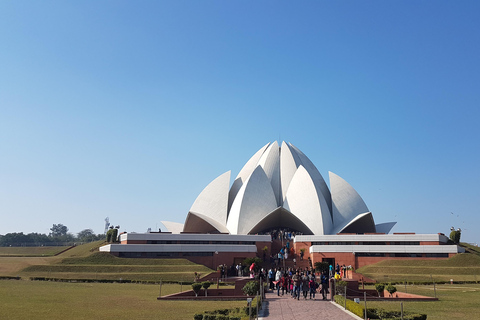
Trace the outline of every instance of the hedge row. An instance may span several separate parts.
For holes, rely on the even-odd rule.
[[[0,280],[21,280],[21,277],[17,276],[0,276]]]
[[[148,284],[161,284],[159,283],[168,284],[175,284],[190,285],[194,282],[172,281],[164,281],[142,280],[114,279],[68,279],[60,278],[38,277],[30,277],[29,279],[33,281],[43,281],[66,282],[75,282],[98,283],[125,283]]]
[[[434,281],[428,280],[430,281],[387,281],[393,285],[404,285],[405,283],[408,285],[425,285],[442,284],[448,284],[452,283],[449,281]],[[455,281],[454,279],[453,283],[456,284],[477,284],[480,282],[478,281]],[[365,282],[364,285],[375,285],[375,283],[367,282]]]
[[[195,320],[241,320],[241,317],[248,316],[250,311],[248,306],[242,308],[228,309],[220,309],[212,311],[207,311],[202,314],[195,314],[193,318]],[[261,306],[261,300],[258,296],[252,300],[251,306],[251,310],[252,318],[256,316],[257,305],[260,310]]]
[[[241,317],[232,316],[217,314],[218,315],[202,314],[195,314],[194,316],[194,320],[241,320]]]
[[[379,308],[367,308],[367,317],[370,319],[395,320],[401,319],[401,311],[387,311],[383,309]],[[360,304],[358,304],[351,300],[347,299],[346,304],[346,308],[351,312],[362,318],[364,317],[365,308]],[[427,314],[417,314],[409,312],[404,312],[403,319],[406,320],[427,320]],[[335,295],[334,298],[336,303],[342,306],[345,306],[345,301],[344,297],[339,295]]]

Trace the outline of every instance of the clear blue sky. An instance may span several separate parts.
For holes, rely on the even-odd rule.
[[[358,191],[378,222],[398,221],[393,232],[448,233],[451,226],[463,228],[462,241],[480,242],[477,229],[480,224],[480,106],[480,1],[133,1],[0,1],[0,234],[12,232],[48,232],[53,224],[63,223],[74,233],[89,228],[102,234],[105,216],[126,231],[142,232],[160,225],[161,220],[183,222],[195,198],[212,179],[230,169],[234,178],[247,160],[265,143],[276,140],[292,142],[312,160],[328,182],[328,170],[337,173]]]

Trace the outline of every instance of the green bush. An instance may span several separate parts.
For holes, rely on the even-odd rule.
[[[200,283],[193,283],[192,286],[192,288],[194,292],[196,295],[197,296],[198,296],[198,292],[199,293],[202,286],[202,284]]]
[[[346,291],[347,282],[342,280],[338,281],[336,281],[336,293],[339,294],[343,295]]]
[[[381,319],[384,320],[396,320],[401,319],[401,312],[399,311],[389,311],[379,308],[377,309],[372,309],[376,317]],[[404,312],[403,320],[426,320],[428,315],[424,314],[416,314],[408,312]]]
[[[326,262],[321,262],[317,261],[319,262],[315,262],[314,266],[316,271],[321,273],[326,272],[329,270],[329,264]]]
[[[253,296],[257,294],[258,291],[259,293],[260,287],[259,282],[257,281],[248,281],[242,289],[245,295],[249,296]]]
[[[205,314],[203,317],[203,320],[216,320],[216,315]]]
[[[375,288],[378,293],[379,297],[383,294],[385,288],[385,284],[381,283],[376,283],[375,286]]]
[[[358,304],[351,300],[347,299],[346,308],[351,312],[364,319],[364,315],[365,309],[361,304]],[[335,302],[340,305],[343,306],[345,305],[345,301],[344,297],[339,295],[335,295],[334,298]],[[373,311],[373,309],[367,309],[367,317],[371,319],[379,319],[379,318]]]
[[[386,289],[390,294],[391,297],[397,290],[395,286],[394,286],[390,283],[389,283],[386,288]]]
[[[232,320],[241,320],[241,317],[234,316],[230,316],[229,319]]]
[[[216,315],[216,320],[229,320],[229,317],[225,315],[219,314]]]
[[[203,314],[194,314],[194,320],[203,320]]]
[[[244,265],[249,269],[252,263],[254,263],[254,272],[257,273],[260,271],[260,264],[262,263],[262,259],[261,259],[258,257],[255,257],[251,258],[247,258],[243,261],[243,265]]]
[[[208,289],[211,285],[212,283],[208,281],[204,281],[206,282],[202,282],[201,284],[204,289]]]

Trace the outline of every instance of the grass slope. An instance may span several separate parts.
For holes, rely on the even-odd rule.
[[[106,242],[98,241],[74,247],[54,257],[30,258],[0,257],[0,275],[28,277],[41,277],[65,279],[77,279],[116,280],[120,279],[127,280],[156,281],[193,281],[195,271],[201,275],[206,275],[214,271],[204,266],[196,264],[185,259],[149,259],[119,258],[103,252],[98,252],[98,248]]]
[[[455,281],[480,281],[480,256],[473,254],[458,254],[453,257],[448,259],[430,260],[385,260],[378,263],[362,267],[355,272],[360,273],[365,276],[378,281],[430,281],[432,278],[436,281],[448,281],[452,279]]]
[[[436,296],[440,301],[428,302],[423,302],[403,301],[404,311],[419,313],[427,313],[427,320],[448,320],[479,319],[479,313],[480,289],[480,284],[465,284],[461,285],[457,284],[452,285],[448,284],[436,285]],[[400,302],[374,301],[367,301],[367,308],[380,308],[395,311],[400,311]],[[407,292],[427,296],[434,297],[434,289],[432,285],[424,286],[407,286]],[[398,291],[404,291],[404,286],[397,286]]]
[[[68,283],[6,280],[1,282],[0,289],[0,319],[16,320],[25,319],[48,320],[107,319],[167,319],[171,320],[192,319],[195,313],[201,313],[207,310],[242,307],[246,305],[246,301],[160,301],[156,299],[159,294],[159,286],[155,285],[128,284],[82,283]],[[181,287],[177,285],[164,285],[162,287],[162,295],[179,292]],[[192,288],[183,286],[183,291]]]
[[[43,247],[0,247],[0,257],[36,257],[53,256],[69,248],[70,247],[60,247],[56,246],[52,247],[45,246]]]

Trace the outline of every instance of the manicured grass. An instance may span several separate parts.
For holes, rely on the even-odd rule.
[[[480,255],[480,248],[476,246],[471,245],[467,243],[460,243],[460,245],[464,247],[468,252],[475,254]]]
[[[427,302],[412,302],[404,301],[403,304],[404,311],[427,314],[427,320],[479,319],[480,305],[480,284],[452,284],[454,285],[446,284],[443,285],[436,285],[436,295],[439,301]],[[433,285],[421,286],[417,286],[407,285],[407,292],[427,296],[434,297],[434,289]],[[367,301],[367,308],[380,308],[388,310],[400,310],[400,302],[389,302],[377,301],[373,302]],[[398,291],[404,291],[404,286],[396,285]]]
[[[3,280],[0,284],[0,299],[2,306],[0,310],[0,319],[14,320],[19,319],[35,319],[39,320],[46,319],[67,319],[71,320],[80,319],[167,319],[171,320],[184,319],[193,319],[193,315],[208,310],[242,307],[247,303],[243,301],[157,301],[160,285],[125,284],[81,283],[62,283],[56,282]],[[164,284],[162,288],[162,295],[168,294],[180,291],[180,285]],[[190,286],[183,286],[183,290],[190,289]]]
[[[149,281],[176,281],[189,282],[193,281],[195,272],[203,276],[209,274],[214,271],[202,265],[196,264],[185,259],[149,259],[119,258],[103,252],[98,252],[98,247],[104,244],[104,241],[97,241],[72,248],[55,257],[0,257],[0,276],[19,276],[23,278],[40,277],[64,279],[128,280]]]
[[[381,282],[398,281],[450,281],[451,278],[455,281],[480,281],[480,255],[466,254],[458,254],[449,259],[431,260],[385,260],[378,263],[363,267],[356,271],[370,278]]]
[[[0,257],[34,257],[53,256],[69,248],[70,247],[59,247],[57,246],[53,247],[49,247],[45,246],[43,247],[0,247]]]

